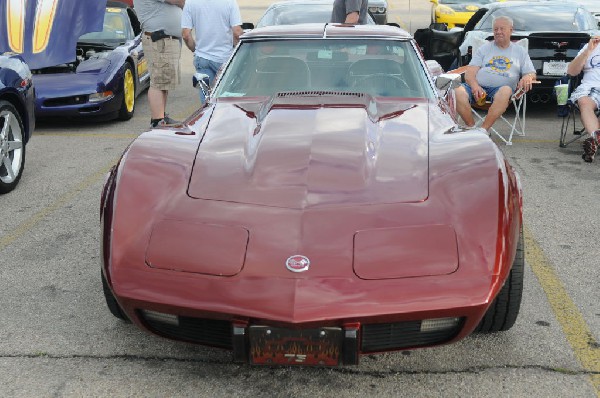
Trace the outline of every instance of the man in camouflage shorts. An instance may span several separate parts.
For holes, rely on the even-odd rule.
[[[148,97],[151,113],[151,127],[177,123],[165,113],[169,90],[175,89],[180,83],[180,68],[179,61],[181,53],[181,15],[185,0],[134,0],[134,7],[141,23],[143,32],[142,37],[144,51],[147,59],[150,76],[150,87],[148,91]]]

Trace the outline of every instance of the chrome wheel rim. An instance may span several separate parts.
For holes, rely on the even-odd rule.
[[[23,135],[19,121],[16,115],[8,110],[4,110],[0,112],[0,180],[6,184],[10,184],[14,182],[20,171],[23,158]]]

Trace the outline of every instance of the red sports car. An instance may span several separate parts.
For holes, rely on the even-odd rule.
[[[102,280],[108,307],[115,316],[163,337],[232,350],[234,360],[256,364],[287,364],[331,366],[357,364],[361,354],[425,347],[454,342],[475,331],[492,332],[511,329],[519,311],[523,280],[522,195],[518,177],[496,145],[482,130],[460,130],[453,109],[452,75],[432,77],[411,35],[391,26],[311,25],[263,27],[245,35],[210,93],[208,103],[180,125],[146,132],[134,141],[108,176],[101,200],[103,265]]]

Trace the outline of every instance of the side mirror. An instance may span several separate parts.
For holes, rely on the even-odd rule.
[[[434,60],[426,60],[426,64],[427,68],[431,75],[435,78],[440,75],[444,72],[442,67],[441,66],[438,61]]]
[[[202,91],[207,102],[209,102],[210,97],[212,93],[209,84],[209,76],[205,74],[201,73],[195,73],[192,78],[193,87],[198,88]]]
[[[251,30],[255,28],[255,25],[253,23],[247,22],[243,22],[245,23],[242,23],[241,27],[243,31]]]
[[[435,78],[435,84],[437,89],[446,92],[457,87],[461,85],[462,76],[460,74],[452,73],[443,73]]]

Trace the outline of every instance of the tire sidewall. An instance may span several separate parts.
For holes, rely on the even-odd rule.
[[[122,78],[121,85],[123,92],[121,106],[119,111],[118,120],[128,120],[132,118],[134,114],[136,105],[136,81],[135,74],[133,68],[129,62],[126,62],[122,68]],[[125,84],[126,80],[126,73],[129,69],[133,78],[133,106],[131,111],[128,111],[126,103],[126,88]]]
[[[26,153],[26,147],[24,134],[25,134],[24,126],[22,118],[20,114],[12,103],[4,100],[0,100],[0,112],[7,110],[15,116],[21,130],[22,148],[22,152],[21,163],[19,169],[15,178],[13,182],[9,183],[5,183],[0,180],[0,194],[4,194],[10,192],[16,187],[20,180],[23,173],[25,163]]]

